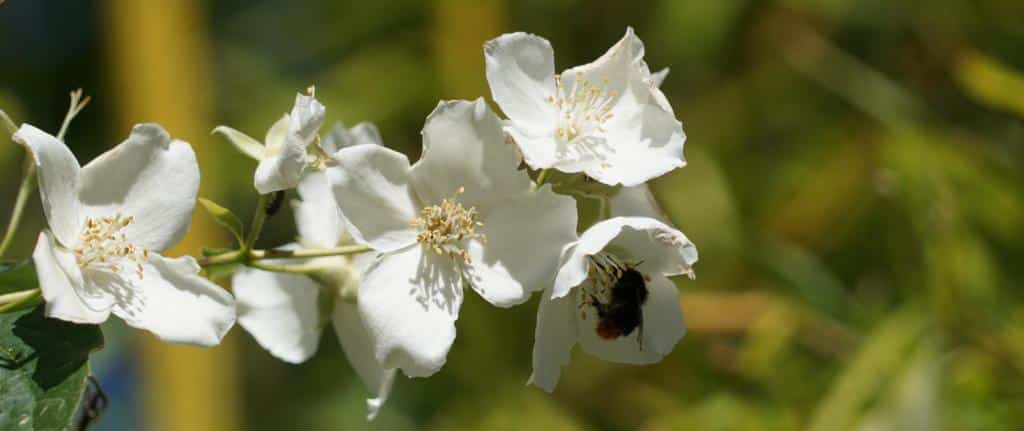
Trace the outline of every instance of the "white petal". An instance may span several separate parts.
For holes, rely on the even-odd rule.
[[[555,138],[554,132],[540,133],[533,133],[520,129],[506,120],[504,129],[521,152],[523,159],[527,165],[534,169],[549,169],[559,164],[558,169],[565,171],[567,167],[560,165],[563,161],[560,157],[560,150],[565,146]],[[581,172],[581,168],[570,172]]]
[[[647,274],[658,274],[669,275],[692,274],[692,266],[698,259],[696,247],[679,231],[655,219],[643,217],[617,217],[596,223],[582,234],[579,239],[566,253],[556,278],[552,294],[556,297],[563,297],[586,279],[590,263],[588,257],[606,249],[613,251],[616,256],[622,260],[640,263],[639,270]]]
[[[679,121],[652,97],[629,117],[625,114],[615,120],[615,124],[609,125],[606,139],[616,145],[614,152],[608,155],[605,161],[608,166],[600,166],[586,170],[589,176],[603,183],[610,185],[621,184],[628,187],[639,185],[686,164],[683,152],[686,136]]]
[[[69,248],[77,245],[81,222],[79,204],[77,196],[79,184],[79,165],[75,157],[66,145],[52,136],[30,125],[25,124],[11,137],[14,141],[26,146],[30,150],[36,166],[42,204],[49,226],[58,241]]]
[[[653,218],[666,224],[670,224],[667,216],[658,204],[646,183],[641,185],[632,187],[623,187],[615,194],[611,196],[608,203],[609,207],[609,215],[611,218],[632,216]]]
[[[305,146],[300,144],[296,135],[288,135],[280,149],[280,153],[267,157],[260,162],[254,175],[254,185],[259,194],[267,194],[296,187],[308,162]]]
[[[332,154],[341,149],[356,145],[383,145],[382,139],[376,126],[371,123],[365,122],[360,123],[350,129],[346,128],[343,123],[338,122],[334,126],[326,138],[322,141],[321,145],[326,153]]]
[[[378,361],[384,368],[400,368],[409,377],[425,377],[436,373],[445,363],[447,354],[455,338],[455,323],[463,298],[461,277],[454,269],[450,258],[439,256],[418,245],[414,245],[393,253],[385,254],[366,271],[359,289],[359,313],[368,331]]]
[[[570,362],[572,346],[576,343],[577,335],[577,309],[572,297],[552,299],[550,294],[542,295],[538,311],[533,352],[533,371],[528,382],[548,392],[553,392],[561,373],[561,368]]]
[[[304,276],[246,268],[235,272],[232,278],[232,287],[237,303],[238,324],[251,334],[258,343],[277,358],[290,363],[302,363],[316,352],[326,317],[322,315],[319,304],[320,289],[316,283]]]
[[[300,94],[296,95],[295,103],[290,114],[289,134],[297,134],[301,139],[303,146],[308,145],[311,143],[324,121],[325,115],[325,107],[321,103],[311,96]]]
[[[664,81],[670,73],[670,69],[667,67],[662,69],[657,72],[651,74],[650,82],[652,86],[657,87],[661,87]]]
[[[168,342],[210,346],[218,344],[236,320],[234,300],[228,292],[198,274],[200,268],[194,259],[188,256],[172,259],[153,253],[144,267],[144,276],[141,280],[133,279],[134,298],[119,298],[120,302],[114,307],[114,313],[134,327],[151,331],[161,339]]]
[[[157,124],[141,124],[134,127],[129,137],[122,143],[93,160],[82,169],[80,198],[85,214],[91,216],[110,216],[117,212],[134,219],[125,229],[128,241],[158,253],[176,244],[189,228],[199,186],[199,171],[194,152],[189,144],[181,141],[171,141],[166,131]]]
[[[75,257],[69,252],[59,248],[47,229],[40,233],[33,256],[39,283],[46,306],[46,316],[80,324],[97,324],[106,321],[110,313],[110,309],[100,310],[95,310],[86,305],[75,290],[83,284],[82,275],[75,261]]]
[[[429,205],[440,203],[442,199],[452,197],[461,187],[466,191],[459,199],[466,207],[475,206],[482,215],[491,208],[505,205],[506,201],[531,190],[532,185],[526,173],[517,169],[521,159],[515,147],[506,143],[498,118],[480,98],[474,101],[442,101],[427,118],[423,131],[423,152],[421,158],[412,168],[411,173],[415,190],[423,203]]]
[[[633,364],[647,364],[657,362],[670,353],[685,332],[684,324],[676,287],[669,279],[660,275],[651,275],[647,286],[649,293],[648,299],[642,307],[643,322],[642,327],[643,343],[637,342],[642,328],[637,328],[631,335],[610,340],[603,339],[596,334],[596,313],[586,313],[587,319],[579,319],[579,341],[583,350],[608,361]]]
[[[264,142],[266,148],[260,159],[267,156],[267,152],[276,152],[284,143],[288,133],[291,122],[291,116],[286,113],[269,128],[266,134]]]
[[[536,134],[542,134],[554,129],[558,111],[546,100],[555,93],[555,73],[552,47],[546,39],[528,33],[512,33],[500,36],[485,43],[484,48],[487,78],[493,98],[509,118],[521,129]]]
[[[632,28],[627,28],[625,35],[602,56],[590,63],[565,70],[561,76],[563,88],[572,89],[577,82],[584,80],[595,86],[604,85],[604,90],[612,95],[612,111],[617,117],[621,110],[628,109],[647,99],[650,88],[649,82],[650,73],[643,59],[644,51],[643,43],[635,34]]]
[[[383,252],[395,250],[416,242],[417,233],[409,224],[417,216],[419,205],[410,185],[410,166],[407,158],[402,154],[381,146],[369,145],[359,145],[339,150],[334,157],[339,166],[329,176],[335,199],[343,215],[351,224],[351,233],[357,241],[368,244],[377,250]]]
[[[345,223],[335,202],[326,171],[308,172],[300,181],[297,189],[301,200],[293,202],[294,214],[298,232],[303,243],[317,248],[330,248],[336,246],[341,239],[345,229]]]
[[[242,132],[230,127],[221,125],[215,128],[212,133],[220,133],[242,153],[256,160],[260,160],[264,154],[264,146],[258,141]]]
[[[551,286],[557,270],[562,249],[576,239],[577,203],[571,198],[553,193],[548,185],[536,191],[505,203],[503,207],[495,209],[486,217],[482,231],[486,236],[486,246],[479,241],[471,241],[468,249],[471,259],[465,275],[471,286],[491,304],[506,307],[518,304],[528,299],[530,293]]]
[[[373,397],[367,400],[368,408],[368,420],[373,420],[388,397],[396,374],[396,369],[384,369],[378,362],[375,356],[374,347],[366,327],[360,316],[357,305],[338,300],[332,314],[332,321],[336,334],[347,359]]]

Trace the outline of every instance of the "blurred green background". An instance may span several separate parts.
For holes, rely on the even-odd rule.
[[[82,86],[94,101],[71,127],[68,142],[83,163],[123,139],[134,122],[157,121],[196,148],[204,175],[202,193],[247,216],[255,200],[251,162],[209,131],[225,123],[258,137],[290,106],[295,93],[314,83],[332,122],[374,121],[389,146],[418,157],[422,122],[439,99],[488,97],[481,44],[506,31],[529,31],[552,41],[558,69],[594,60],[632,25],[646,44],[646,58],[652,69],[672,68],[664,89],[687,133],[687,167],[656,180],[651,186],[671,219],[698,245],[697,281],[678,280],[689,333],[661,364],[637,367],[604,363],[578,351],[553,396],[527,386],[537,299],[511,310],[496,309],[468,294],[447,366],[430,380],[399,378],[393,396],[375,423],[364,422],[364,390],[328,333],[317,356],[299,367],[274,360],[237,327],[222,346],[208,350],[164,345],[113,320],[104,326],[108,343],[94,367],[112,402],[97,430],[559,429],[846,430],[1014,430],[1024,428],[1024,118],[1024,3],[1018,0],[868,1],[840,0],[655,0],[631,1],[534,0],[341,2],[337,1],[6,1],[0,11],[0,106],[16,119],[53,131],[64,114],[68,91]],[[0,138],[0,222],[5,223],[19,180],[21,149]],[[228,239],[199,214],[194,231],[178,253],[195,253],[201,245],[229,245]],[[43,219],[35,196],[13,254],[28,257]],[[285,244],[295,235],[290,215],[283,213],[270,221],[262,246]]]

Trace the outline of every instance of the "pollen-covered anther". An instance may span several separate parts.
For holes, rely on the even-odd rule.
[[[148,260],[149,254],[147,249],[135,245],[129,242],[124,229],[134,221],[132,216],[123,217],[119,212],[114,215],[94,218],[90,216],[86,218],[79,243],[72,251],[80,268],[98,270],[116,273],[120,273],[123,264],[131,265],[140,279],[144,276],[142,263]]]
[[[599,85],[595,85],[578,73],[572,83],[571,87],[567,87],[563,82],[560,75],[555,75],[556,94],[547,97],[547,102],[559,110],[559,123],[555,133],[557,138],[565,142],[573,142],[577,137],[590,135],[596,133],[604,133],[604,124],[612,118],[611,107],[618,95],[617,91],[609,89],[608,80],[604,78]]]
[[[422,208],[418,217],[412,221],[411,226],[418,228],[420,232],[417,237],[418,242],[440,255],[446,255],[453,258],[459,256],[466,264],[471,261],[469,254],[461,245],[461,240],[474,238],[486,243],[486,236],[477,230],[485,225],[476,219],[478,215],[475,207],[465,208],[458,200],[458,196],[464,192],[464,188],[460,188],[453,197],[444,199],[439,204]]]

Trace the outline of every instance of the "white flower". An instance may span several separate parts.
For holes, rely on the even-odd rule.
[[[291,114],[287,113],[268,130],[263,144],[243,133],[227,126],[220,126],[214,129],[213,133],[221,133],[243,153],[259,161],[254,177],[254,186],[261,195],[296,187],[309,161],[308,146],[316,139],[318,131],[324,120],[326,108],[311,95],[297,94]]]
[[[525,173],[516,169],[521,160],[514,146],[507,144],[498,119],[480,98],[473,102],[463,101],[441,102],[427,118],[423,131],[423,151],[421,159],[411,167],[405,155],[379,146],[359,145],[340,150],[335,157],[340,169],[331,180],[335,197],[345,218],[351,222],[353,238],[383,254],[366,270],[358,295],[359,311],[367,323],[378,360],[386,367],[401,368],[408,376],[429,376],[441,368],[455,337],[455,323],[463,297],[463,282],[493,305],[507,307],[524,302],[531,292],[552,283],[561,247],[575,239],[576,207],[573,199],[552,193],[549,185],[536,189]]]
[[[604,184],[634,186],[684,165],[683,150],[685,135],[668,102],[655,83],[659,77],[652,76],[643,58],[643,44],[630,27],[622,39],[594,62],[566,70],[560,75],[555,74],[551,44],[541,37],[524,33],[505,34],[485,44],[486,73],[494,99],[508,117],[505,128],[519,147],[527,164],[536,169],[552,168],[569,173],[582,172]]]
[[[59,140],[29,125],[23,125],[14,136],[14,140],[28,147],[38,168],[39,189],[49,228],[41,233],[33,255],[48,316],[74,322],[95,324],[105,321],[112,312],[131,326],[149,330],[165,341],[215,346],[235,322],[234,300],[225,290],[198,275],[199,267],[192,257],[166,258],[159,254],[179,241],[189,227],[199,185],[199,172],[194,153],[188,143],[171,140],[166,132],[156,124],[136,125],[127,140],[81,168],[71,151]]]
[[[395,373],[395,369],[385,369],[378,364],[366,328],[351,297],[359,282],[358,275],[374,258],[369,255],[359,255],[350,260],[341,256],[314,259],[306,264],[323,268],[325,277],[318,281],[303,275],[270,272],[246,267],[234,274],[232,283],[238,304],[239,324],[275,357],[290,363],[302,363],[317,351],[323,329],[330,322],[348,360],[374,397],[368,400],[368,419],[373,420],[390,393]],[[327,179],[327,171],[306,173],[298,185],[298,192],[302,200],[292,202],[301,243],[286,245],[284,249],[317,248],[333,248],[346,239],[345,222],[341,218]],[[350,131],[339,125],[334,130],[335,139],[325,139],[325,146],[347,147],[356,142],[380,144],[374,126],[363,123]],[[353,138],[372,135],[364,132],[372,132],[373,139]],[[274,263],[297,263],[292,260]]]
[[[685,331],[676,288],[667,276],[693,273],[691,267],[697,260],[697,249],[682,233],[654,219],[639,217],[618,217],[597,223],[581,235],[578,241],[567,248],[553,286],[543,294],[538,312],[531,383],[549,392],[553,390],[559,378],[562,366],[569,363],[571,347],[578,341],[585,351],[609,361],[634,364],[655,363],[671,351]]]

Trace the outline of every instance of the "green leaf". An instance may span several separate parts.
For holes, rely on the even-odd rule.
[[[203,198],[197,199],[201,205],[219,224],[227,229],[233,234],[240,245],[244,244],[243,225],[239,218],[229,210],[210,200]]]
[[[0,260],[0,294],[15,292],[34,288],[38,286],[34,265],[31,260],[21,261],[12,261]]]
[[[58,320],[46,318],[43,313],[44,305],[35,308],[0,314],[0,429],[9,431],[30,430],[62,430],[68,428],[86,388],[86,379],[90,372],[89,355],[103,346],[103,335],[97,325],[80,325]]]

